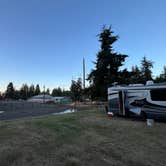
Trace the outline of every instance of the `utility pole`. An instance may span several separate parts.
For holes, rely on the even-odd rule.
[[[83,89],[85,89],[85,59],[83,57]]]
[[[45,85],[43,86],[44,92],[43,99],[43,103],[45,103]]]

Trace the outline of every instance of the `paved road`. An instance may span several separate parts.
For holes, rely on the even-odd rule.
[[[68,106],[64,106],[60,105],[60,106],[55,105],[41,104],[30,103],[24,102],[1,102],[0,105],[0,120],[8,120],[21,118],[25,117],[29,117],[45,115],[50,114],[62,112],[71,108]]]

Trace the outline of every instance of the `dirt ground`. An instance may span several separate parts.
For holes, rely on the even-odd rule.
[[[0,121],[0,166],[29,166],[33,165],[38,166],[78,166],[102,166],[145,166],[166,166],[166,123],[157,123],[152,127],[147,127],[145,122],[141,121],[133,121],[132,119],[118,118],[108,118],[101,109],[89,109],[91,110],[82,111],[74,113],[61,115],[53,115],[9,121]]]

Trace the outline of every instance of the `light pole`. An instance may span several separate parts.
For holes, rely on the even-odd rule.
[[[85,59],[83,57],[83,88],[85,91]]]
[[[43,103],[45,103],[45,85],[43,86],[44,92],[43,99]]]

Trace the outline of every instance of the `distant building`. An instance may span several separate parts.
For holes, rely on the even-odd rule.
[[[46,95],[42,94],[40,95],[34,96],[28,99],[27,101],[30,102],[45,103],[49,103],[50,102],[55,103],[59,103],[64,104],[72,102],[72,101],[69,97],[59,96],[54,97],[50,95],[44,94]]]
[[[54,101],[52,96],[50,95],[44,94],[46,95],[42,94],[40,95],[34,96],[28,99],[27,101],[29,102],[33,102],[42,103],[53,102]]]
[[[57,103],[65,103],[63,104],[68,103],[72,102],[71,98],[63,96],[55,96],[57,97],[53,97],[54,102]]]

